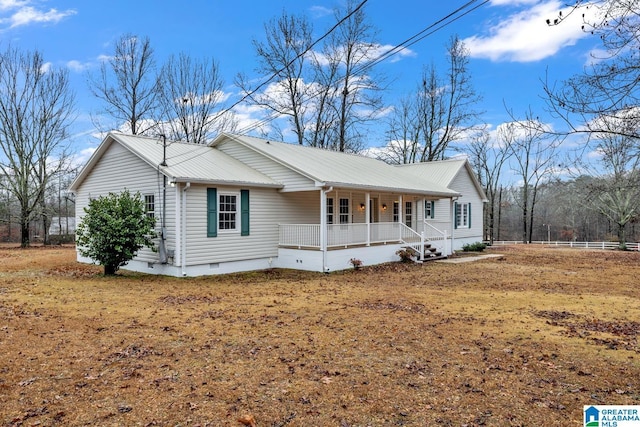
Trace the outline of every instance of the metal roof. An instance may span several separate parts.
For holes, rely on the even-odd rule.
[[[430,180],[444,186],[449,187],[462,168],[466,168],[473,183],[481,198],[486,201],[486,196],[481,184],[478,180],[467,159],[462,159],[453,159],[410,164],[398,165],[399,170],[411,177]]]
[[[375,191],[393,192],[450,197],[456,197],[458,193],[441,184],[425,178],[410,177],[401,170],[380,160],[363,156],[298,145],[279,142],[254,137],[226,134],[220,134],[210,145],[214,147],[227,140],[231,140],[241,144],[315,181],[320,185]]]
[[[71,186],[72,190],[76,189],[98,160],[110,145],[115,142],[120,144],[151,166],[158,169],[173,181],[178,182],[196,182],[218,184],[263,186],[268,187],[281,188],[282,184],[246,165],[219,150],[213,149],[206,145],[185,143],[166,140],[166,157],[164,156],[163,139],[134,135],[127,135],[119,133],[109,133]],[[162,166],[163,157],[166,161],[166,166]]]

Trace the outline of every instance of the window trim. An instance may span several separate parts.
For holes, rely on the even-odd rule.
[[[435,201],[431,200],[425,200],[425,204],[424,209],[425,207],[424,214],[424,218],[427,219],[434,219],[435,217]]]
[[[351,203],[349,198],[339,198],[338,209],[338,218],[339,224],[350,224],[350,211],[351,211],[350,207]],[[347,209],[345,213],[342,209],[343,207]]]
[[[413,224],[413,201],[409,200],[410,201],[405,201],[404,212],[404,223],[407,227],[412,228]]]
[[[455,202],[454,209],[454,221],[455,229],[464,228],[471,228],[471,203],[461,203]]]
[[[335,199],[332,197],[327,197],[326,200],[326,221],[328,225],[331,225],[335,223]]]
[[[155,194],[145,194],[144,197],[144,205],[145,215],[150,218],[155,218]],[[151,199],[150,203],[149,199]]]
[[[217,228],[219,234],[228,234],[239,233],[241,230],[241,219],[240,196],[240,192],[228,191],[218,191],[217,198]],[[222,197],[227,197],[230,196],[235,197],[235,211],[222,211],[221,206],[222,205],[221,200]],[[232,213],[235,215],[234,219],[235,223],[235,228],[225,228],[221,227],[222,224],[221,215],[225,213]]]

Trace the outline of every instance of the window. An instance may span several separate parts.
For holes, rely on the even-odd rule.
[[[347,198],[340,198],[339,201],[339,220],[340,224],[348,224],[349,222],[349,199]]]
[[[144,197],[145,213],[147,217],[154,218],[155,216],[155,196],[153,195],[145,195]]]
[[[425,207],[424,218],[427,219],[433,219],[435,215],[435,202],[433,201],[425,200]]]
[[[413,202],[409,201],[408,201],[406,202],[405,203],[405,225],[409,227],[413,226],[412,225],[412,210]]]
[[[237,230],[237,194],[220,194],[219,197],[218,226],[219,230]]]
[[[326,201],[326,216],[327,224],[333,224],[334,222],[334,199],[332,198],[327,198]]]
[[[459,204],[461,203],[455,203],[454,210],[455,208],[455,228],[471,228],[471,204],[469,203]]]
[[[398,223],[399,221],[399,203],[398,201],[394,201],[393,204],[393,216],[392,220],[394,223]]]
[[[230,192],[218,193],[217,188],[207,188],[207,237],[216,237],[218,230],[229,232],[239,231],[242,236],[249,235],[249,190],[241,190],[240,193],[228,193]]]

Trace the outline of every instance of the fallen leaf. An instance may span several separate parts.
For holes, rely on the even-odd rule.
[[[244,425],[251,427],[257,427],[254,416],[249,414],[250,415],[245,415],[238,418],[237,421]]]

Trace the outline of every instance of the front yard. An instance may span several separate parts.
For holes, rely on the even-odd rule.
[[[178,279],[122,272],[117,278],[101,277],[101,267],[76,264],[73,248],[0,249],[0,425],[242,426],[236,419],[252,414],[258,426],[331,426],[520,425],[581,426],[583,404],[640,404],[640,291],[636,282],[640,274],[640,253],[578,250],[520,246],[489,249],[489,253],[504,253],[504,258],[457,264],[392,264],[330,274],[272,271],[227,276]]]

